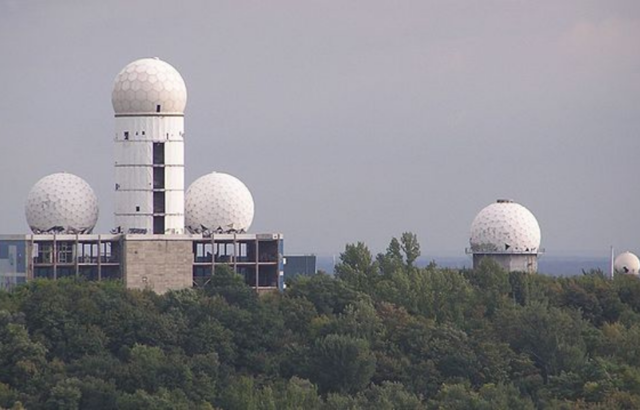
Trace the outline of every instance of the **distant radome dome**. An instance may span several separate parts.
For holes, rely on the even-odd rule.
[[[472,222],[470,244],[472,253],[525,253],[538,254],[541,240],[541,232],[538,222],[533,214],[525,207],[510,200],[499,200],[481,210]]]
[[[638,275],[640,271],[640,259],[636,255],[632,253],[627,251],[622,253],[617,256],[614,262],[614,268],[615,272],[629,274]]]
[[[185,206],[185,226],[192,233],[237,232],[247,232],[252,222],[254,215],[254,202],[251,194],[247,187],[238,179],[226,173],[213,172],[199,178],[191,184],[186,193]]]
[[[99,212],[97,199],[95,193],[86,181],[79,177],[68,173],[56,173],[45,177],[38,181],[29,192],[25,206],[25,211],[27,222],[33,233],[91,233],[97,221]]]
[[[112,94],[112,104],[116,115],[184,115],[187,99],[187,92],[185,83],[179,72],[171,65],[156,58],[145,58],[134,61],[122,69],[115,79]]]

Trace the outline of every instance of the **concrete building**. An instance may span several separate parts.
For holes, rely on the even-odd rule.
[[[244,277],[246,283],[261,292],[283,289],[283,237],[279,234],[226,234],[200,235],[159,235],[117,234],[96,235],[86,234],[54,234],[8,235],[0,236],[0,288],[7,289],[32,279],[42,278],[55,279],[67,277],[77,277],[95,281],[108,280],[122,280],[128,288],[148,289],[161,293],[171,290],[205,286],[214,274],[217,267],[228,266]]]
[[[250,191],[239,179],[227,174],[214,172],[197,179],[188,190],[185,199],[184,180],[184,114],[187,98],[186,86],[178,71],[167,63],[155,58],[145,58],[133,62],[124,67],[116,77],[112,93],[112,103],[115,115],[115,228],[108,234],[92,234],[99,214],[97,198],[88,183],[75,175],[60,173],[49,175],[36,183],[30,193],[25,206],[25,215],[33,235],[0,235],[0,288],[9,288],[32,279],[45,278],[81,277],[90,280],[122,280],[128,288],[147,289],[162,293],[167,291],[207,285],[219,266],[228,266],[244,277],[246,283],[259,291],[283,290],[283,237],[280,233],[257,234],[247,233],[254,217],[254,203]]]
[[[317,271],[316,255],[288,255],[284,257],[284,275],[285,279],[293,277],[297,275],[311,275],[316,273]]]
[[[485,258],[490,258],[495,261],[507,271],[520,271],[532,273],[538,272],[538,256],[544,251],[540,248],[541,238],[541,233],[539,225],[534,215],[525,207],[510,200],[500,199],[481,210],[474,219],[471,226],[470,248],[465,249],[467,253],[472,255],[474,269],[478,266],[481,260]]]

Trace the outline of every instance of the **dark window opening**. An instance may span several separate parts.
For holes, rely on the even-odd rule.
[[[153,233],[156,234],[164,234],[165,229],[165,225],[164,216],[155,216],[153,219]]]
[[[136,212],[140,212],[140,206],[136,206]]]
[[[200,287],[205,286],[210,279],[212,275],[212,270],[211,266],[193,266],[193,282],[195,286]]]
[[[144,136],[145,135],[145,131],[143,131],[140,133]]]
[[[96,281],[99,280],[98,267],[96,266],[80,266],[79,269],[79,276],[87,279],[88,280]]]
[[[161,214],[165,213],[165,193],[163,192],[154,192],[153,195],[153,213],[156,214]]]
[[[100,257],[101,263],[105,264],[110,263],[120,263],[120,249],[117,242],[103,242],[99,244],[100,250]]]
[[[34,267],[34,277],[37,278],[45,278],[52,279],[54,278],[53,269],[54,268],[48,267]]]
[[[153,168],[153,188],[156,189],[164,189],[165,185],[165,171],[164,167],[157,167]]]
[[[259,262],[274,262],[278,261],[278,251],[277,242],[273,241],[260,241],[259,244]]]
[[[153,164],[156,165],[163,165],[165,161],[165,147],[164,143],[153,143]]]
[[[156,111],[158,114],[161,110],[161,105],[157,104],[159,105],[156,105]]]
[[[242,266],[237,269],[237,273],[244,277],[244,280],[246,284],[250,286],[255,287],[256,283],[256,270],[255,266]]]
[[[119,266],[102,266],[101,270],[101,274],[102,280],[110,280],[121,279],[120,268]]]
[[[130,132],[126,131],[124,133],[124,139],[127,140],[129,139],[129,133]]]
[[[75,268],[73,267],[57,267],[56,277],[58,278],[71,277],[75,276]]]

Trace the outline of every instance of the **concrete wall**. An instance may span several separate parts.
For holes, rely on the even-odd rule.
[[[145,236],[138,239],[127,235],[123,242],[123,266],[124,278],[127,288],[142,289],[149,289],[159,293],[163,293],[169,290],[176,290],[192,287],[192,273],[193,257],[192,242],[188,240],[176,240],[169,237],[163,239],[161,235]]]
[[[509,272],[514,271],[518,271],[530,273],[537,273],[538,267],[537,254],[473,254],[473,262],[474,268],[478,267],[480,261],[484,258],[488,258],[492,259]]]

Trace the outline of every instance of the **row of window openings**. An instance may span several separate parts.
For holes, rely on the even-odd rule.
[[[124,134],[124,140],[129,140],[130,134],[130,132],[128,131],[124,131],[123,136]],[[141,135],[144,136],[145,136],[145,131],[141,131]],[[166,138],[169,138],[170,134],[168,133],[166,133]],[[140,134],[136,131],[135,134],[137,136]],[[182,133],[179,134],[182,135]]]
[[[103,280],[114,280],[121,279],[120,266],[102,266],[99,270],[97,266],[78,266],[77,275],[86,279],[94,281]],[[76,267],[62,267],[58,266],[55,275],[52,267],[41,267],[34,267],[34,277],[52,279],[57,278],[72,277],[76,276]]]
[[[252,262],[256,261],[256,249],[253,243],[242,242],[236,243],[219,242],[214,244],[208,243],[194,243],[194,254],[196,262],[210,262],[213,256],[215,262],[230,262],[234,260],[237,262]],[[258,256],[257,260],[260,262],[278,262],[278,252],[277,243],[268,242],[259,244]]]
[[[278,272],[275,266],[266,266],[259,269],[256,276],[256,270],[255,266],[238,266],[236,272],[241,276],[243,276],[246,284],[252,287],[258,286],[259,287],[267,287],[274,288],[278,286]],[[196,287],[204,286],[211,280],[212,274],[212,270],[211,266],[193,266],[193,282]]]
[[[124,131],[124,138],[125,140],[129,140],[130,133],[128,132],[130,131]],[[143,136],[145,135],[145,131],[141,131],[141,135]],[[135,135],[138,136],[138,132],[135,132]]]
[[[119,259],[117,247],[110,242],[104,242],[100,243],[100,250],[97,243],[76,243],[60,242],[56,244],[56,263],[74,263],[76,256],[79,263],[97,263],[99,253],[101,263],[118,263]],[[54,247],[52,243],[36,243],[34,246],[34,259],[36,263],[42,263],[49,264],[53,262]]]

